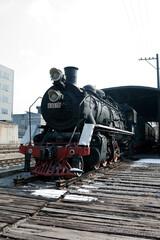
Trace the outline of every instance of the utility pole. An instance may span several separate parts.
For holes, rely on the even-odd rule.
[[[156,57],[149,58],[151,57],[147,58],[140,58],[139,61],[145,60],[146,61],[153,67],[157,70],[157,88],[160,88],[159,75],[159,56],[160,55],[156,54]],[[152,60],[156,60],[156,68],[154,65],[149,62]]]
[[[156,58],[157,68],[157,88],[160,88],[159,75],[159,56],[160,55],[156,54]]]
[[[160,86],[159,71],[159,56],[160,55],[156,54],[156,57],[149,58],[139,59],[140,61],[143,60],[147,61],[149,64],[157,70],[157,87],[160,91]],[[158,94],[157,98],[158,106],[158,110],[157,108],[158,112],[158,121],[159,129],[158,134],[159,140],[158,144],[159,142],[159,150],[158,148],[159,152],[159,156],[160,154],[160,94]],[[152,60],[156,60],[156,67],[149,62]]]

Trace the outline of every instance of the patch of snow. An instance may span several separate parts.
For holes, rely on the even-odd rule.
[[[72,194],[68,194],[70,195],[66,195],[64,199],[67,200],[82,201],[89,201],[89,202],[98,200],[98,198],[96,198],[87,196]]]
[[[147,159],[143,158],[145,159],[141,159],[135,162],[138,163],[145,163],[149,164],[154,163],[159,163],[160,165],[160,159],[155,159],[145,158]]]
[[[48,198],[52,198],[57,199],[64,195],[66,192],[65,190],[48,189],[40,189],[38,190],[34,190],[36,191],[32,192],[32,195],[40,196]]]
[[[88,193],[91,192],[87,189],[80,188],[76,191],[81,192]]]

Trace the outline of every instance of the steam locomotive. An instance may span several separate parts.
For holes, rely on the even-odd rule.
[[[30,159],[33,158],[37,161],[35,165],[31,170],[31,174],[45,176],[70,178],[81,175],[86,170],[91,169],[98,169],[101,165],[105,167],[110,161],[116,161],[123,154],[131,150],[133,139],[133,134],[132,129],[127,128],[126,123],[126,108],[117,104],[113,99],[106,95],[102,90],[98,90],[91,85],[87,85],[82,88],[77,88],[77,74],[78,68],[74,67],[66,67],[63,72],[55,68],[50,69],[50,74],[53,84],[45,93],[42,99],[41,106],[41,112],[46,124],[45,126],[41,126],[42,132],[34,137],[33,142],[26,145],[20,145],[20,152],[25,154],[25,166],[30,169]]]

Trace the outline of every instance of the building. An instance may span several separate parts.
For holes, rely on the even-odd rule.
[[[21,139],[23,138],[25,134],[29,131],[29,112],[24,113],[26,114],[13,114],[13,122],[17,124],[18,124],[18,138]],[[31,113],[31,120],[32,130],[41,125],[45,124],[44,120],[43,119],[41,114],[37,113]]]
[[[13,98],[14,80],[14,71],[11,69],[2,65],[0,65],[0,120],[3,121],[12,121],[13,109]]]
[[[18,125],[11,122],[8,122],[0,121],[0,147],[7,146],[16,146],[14,145],[18,146],[19,145],[18,132]]]

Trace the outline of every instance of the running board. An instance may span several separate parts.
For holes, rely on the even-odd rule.
[[[123,134],[125,135],[132,136],[134,135],[134,133],[129,131],[119,129],[111,127],[98,124],[93,124],[85,123],[83,128],[82,132],[78,145],[81,146],[89,146],[90,144],[91,139],[93,134],[94,128],[100,128],[106,130],[107,132]]]
[[[105,129],[108,131],[115,133],[125,134],[126,135],[133,136],[135,133],[128,131],[115,128],[113,128],[111,127],[98,124],[94,126],[97,127]]]

